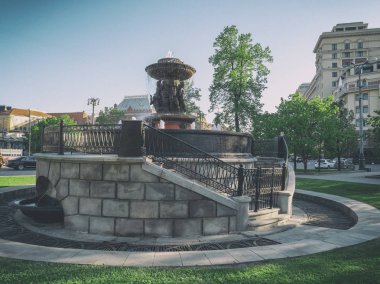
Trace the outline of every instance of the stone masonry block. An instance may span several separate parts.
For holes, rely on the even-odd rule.
[[[200,200],[205,198],[203,196],[192,191],[177,185],[176,184],[175,191],[175,199],[178,200]]]
[[[63,199],[61,203],[63,208],[64,214],[64,216],[73,215],[78,214],[78,202],[79,204],[78,197],[76,197],[69,196],[64,199]]]
[[[130,237],[141,236],[143,235],[144,225],[144,220],[142,219],[130,219],[118,218],[117,217],[116,222],[115,232],[117,236],[126,236]]]
[[[188,202],[184,201],[163,201],[161,202],[160,203],[160,218],[184,218],[188,217]]]
[[[196,219],[180,219],[174,220],[174,237],[186,237],[201,236],[202,234],[202,219],[198,218]]]
[[[144,183],[126,182],[118,182],[117,185],[117,197],[120,199],[131,199],[140,200],[144,199]]]
[[[228,207],[218,203],[217,206],[217,215],[218,217],[225,216],[236,216],[237,212],[235,209],[232,209]]]
[[[111,198],[115,198],[116,190],[116,184],[115,182],[103,181],[95,181],[90,183],[90,196],[92,197]]]
[[[48,177],[49,175],[49,170],[50,162],[45,160],[38,159],[37,161],[36,174],[37,178],[39,176],[43,176]]]
[[[219,217],[215,218],[205,218],[203,222],[203,229],[204,235],[212,235],[228,233],[229,229],[229,224],[228,217]]]
[[[159,214],[159,203],[156,201],[130,201],[130,217],[133,218],[158,218]]]
[[[171,220],[163,220],[158,219],[156,220],[145,220],[145,236],[156,237],[165,237],[172,236],[173,226],[173,221]]]
[[[141,164],[133,164],[129,166],[131,167],[130,168],[131,174],[130,172],[131,181],[138,182],[159,182],[159,177],[147,172],[142,169]]]
[[[128,181],[129,179],[129,165],[115,164],[104,164],[103,167],[103,180],[120,181]]]
[[[58,162],[50,162],[49,175],[49,177],[48,177],[53,186],[56,186],[60,178],[60,163]]]
[[[69,183],[70,193],[71,196],[78,196],[89,197],[90,189],[90,182],[85,180],[73,179],[71,179]]]
[[[90,221],[89,232],[92,233],[96,234],[113,235],[114,233],[114,218],[98,217],[90,217]]]
[[[236,218],[237,220],[236,216],[230,216],[229,219],[229,232],[233,232],[237,231],[237,225],[236,220],[237,222]]]
[[[61,163],[61,177],[63,178],[78,179],[79,177],[79,164],[77,163]]]
[[[215,217],[216,215],[216,202],[209,200],[195,200],[193,201],[189,201],[190,215],[190,217]]]
[[[89,180],[101,180],[102,178],[102,164],[80,164],[80,179]]]
[[[174,200],[174,184],[166,183],[146,183],[146,189],[145,196],[146,200]]]
[[[64,219],[64,225],[66,229],[67,229],[84,232],[88,232],[89,230],[89,217],[87,216],[77,215],[74,215],[70,216],[65,216]]]
[[[101,199],[97,199],[82,197],[84,198],[80,198],[79,207],[79,213],[81,214],[97,216],[101,216],[101,204],[102,200]]]
[[[61,200],[68,196],[69,192],[69,180],[67,179],[63,179],[61,178],[56,186],[56,198],[59,200]]]
[[[129,215],[129,202],[126,200],[114,200],[106,199],[104,200],[103,201],[103,216],[120,217],[128,217]]]

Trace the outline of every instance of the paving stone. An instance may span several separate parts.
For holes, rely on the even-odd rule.
[[[63,208],[64,214],[65,216],[78,214],[78,203],[79,205],[78,197],[69,196],[64,199],[63,199],[61,203]]]
[[[170,220],[156,219],[158,220],[146,219],[145,222],[144,226],[145,236],[156,237],[172,236],[173,228],[173,221],[169,219]]]
[[[177,185],[175,187],[175,199],[178,200],[200,200],[205,198],[203,196],[192,191]]]
[[[132,266],[147,267],[151,267],[153,264],[155,252],[131,252],[128,256],[124,264],[124,266]]]
[[[142,169],[141,164],[134,164],[130,165],[130,171],[131,171],[130,175],[131,181],[136,182],[159,182],[159,177],[147,172]]]
[[[128,217],[129,215],[129,202],[124,200],[112,200],[106,199],[104,200],[103,201],[103,216],[120,217]]]
[[[83,163],[85,164],[80,164],[80,179],[87,180],[92,180],[90,181],[97,180],[102,180],[102,164],[91,164]]]
[[[208,200],[198,200],[194,201],[190,201],[189,203],[190,211],[190,217],[212,217],[216,216],[216,204],[214,201]]]
[[[183,266],[206,266],[211,265],[211,264],[210,260],[206,257],[205,253],[204,253],[200,251],[180,251],[179,254],[180,254]]]
[[[170,266],[182,266],[181,256],[180,256],[179,252],[156,252],[154,258],[153,266],[157,267]]]
[[[70,193],[71,196],[78,196],[85,197],[89,197],[90,193],[90,182],[85,180],[73,179],[71,179],[69,183]]]
[[[201,236],[202,234],[202,220],[201,218],[197,218],[195,219],[182,219],[174,220],[174,237],[186,237]]]
[[[254,262],[263,260],[262,257],[261,257],[252,251],[245,248],[241,248],[243,249],[230,249],[226,251],[235,259],[240,263]]]
[[[144,223],[143,219],[133,219],[117,218],[116,221],[115,228],[115,232],[117,236],[123,236],[140,237],[143,235],[144,227]]]
[[[69,180],[67,179],[63,179],[61,178],[56,186],[56,198],[59,200],[61,200],[68,196],[69,192]]]
[[[114,233],[114,218],[100,217],[90,217],[90,223],[89,232],[91,233],[98,234],[102,234],[113,235]]]
[[[118,181],[128,181],[129,179],[129,165],[127,164],[104,164],[103,167],[103,180]]]
[[[228,217],[218,217],[214,218],[204,218],[203,223],[203,229],[204,235],[214,235],[219,234],[228,233],[229,227]]]
[[[169,183],[146,183],[145,199],[148,200],[174,200],[174,185]]]
[[[101,216],[101,206],[102,200],[100,199],[90,198],[82,197],[81,199],[80,197],[79,209],[79,213],[81,214],[97,216]]]
[[[78,215],[74,215],[70,216],[65,216],[64,219],[64,225],[66,229],[84,232],[88,232],[89,228],[89,218],[88,216]]]
[[[133,218],[158,218],[159,214],[159,203],[156,201],[130,201],[130,217]]]
[[[117,185],[117,197],[120,199],[125,199],[140,200],[144,199],[144,183],[126,182],[118,182]]]
[[[212,265],[216,265],[231,264],[238,263],[238,261],[230,255],[227,251],[223,250],[218,250],[220,251],[214,250],[212,251],[204,251],[204,252],[206,256],[210,261]]]
[[[115,198],[116,196],[116,184],[115,182],[105,181],[94,181],[90,183],[90,195],[91,197],[110,198]]]
[[[76,179],[80,178],[79,177],[79,163],[61,163],[61,178]]]
[[[188,210],[189,212],[188,206],[188,202],[186,201],[161,201],[160,204],[160,218],[184,218],[188,217]]]

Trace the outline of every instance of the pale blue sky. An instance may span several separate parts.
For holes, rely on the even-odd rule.
[[[274,111],[281,98],[293,93],[300,83],[310,81],[315,73],[315,56],[312,51],[319,35],[325,31],[330,31],[336,23],[362,21],[369,24],[369,28],[380,28],[380,0],[343,1],[311,0],[264,1],[180,0],[139,1],[115,0],[0,0],[0,104],[23,108],[33,108],[48,112],[91,111],[86,100],[91,97],[100,97],[101,103],[98,109],[121,102],[124,96],[153,93],[155,84],[153,79],[149,79],[144,70],[146,66],[165,56],[169,49],[177,57],[196,68],[197,72],[193,78],[196,87],[202,88],[202,110],[208,111],[208,88],[211,84],[213,70],[207,59],[213,54],[213,41],[226,25],[236,25],[241,33],[252,33],[254,41],[271,48],[274,62],[268,66],[271,72],[266,90],[263,95],[264,110]]]

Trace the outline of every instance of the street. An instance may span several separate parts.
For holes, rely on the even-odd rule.
[[[36,174],[36,170],[15,170],[11,168],[9,168],[5,166],[4,165],[1,169],[0,167],[0,176],[15,176],[34,175]]]

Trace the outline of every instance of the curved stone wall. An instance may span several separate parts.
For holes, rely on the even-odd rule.
[[[120,236],[180,237],[223,234],[236,231],[236,219],[237,211],[234,202],[230,199],[217,194],[208,190],[195,192],[190,188],[183,187],[186,183],[181,182],[181,176],[178,175],[178,182],[171,182],[157,175],[151,173],[143,169],[145,162],[142,158],[119,158],[115,156],[68,155],[64,156],[48,154],[37,154],[37,176],[45,176],[50,180],[51,184],[47,194],[61,201],[64,212],[64,228],[90,233]]]

